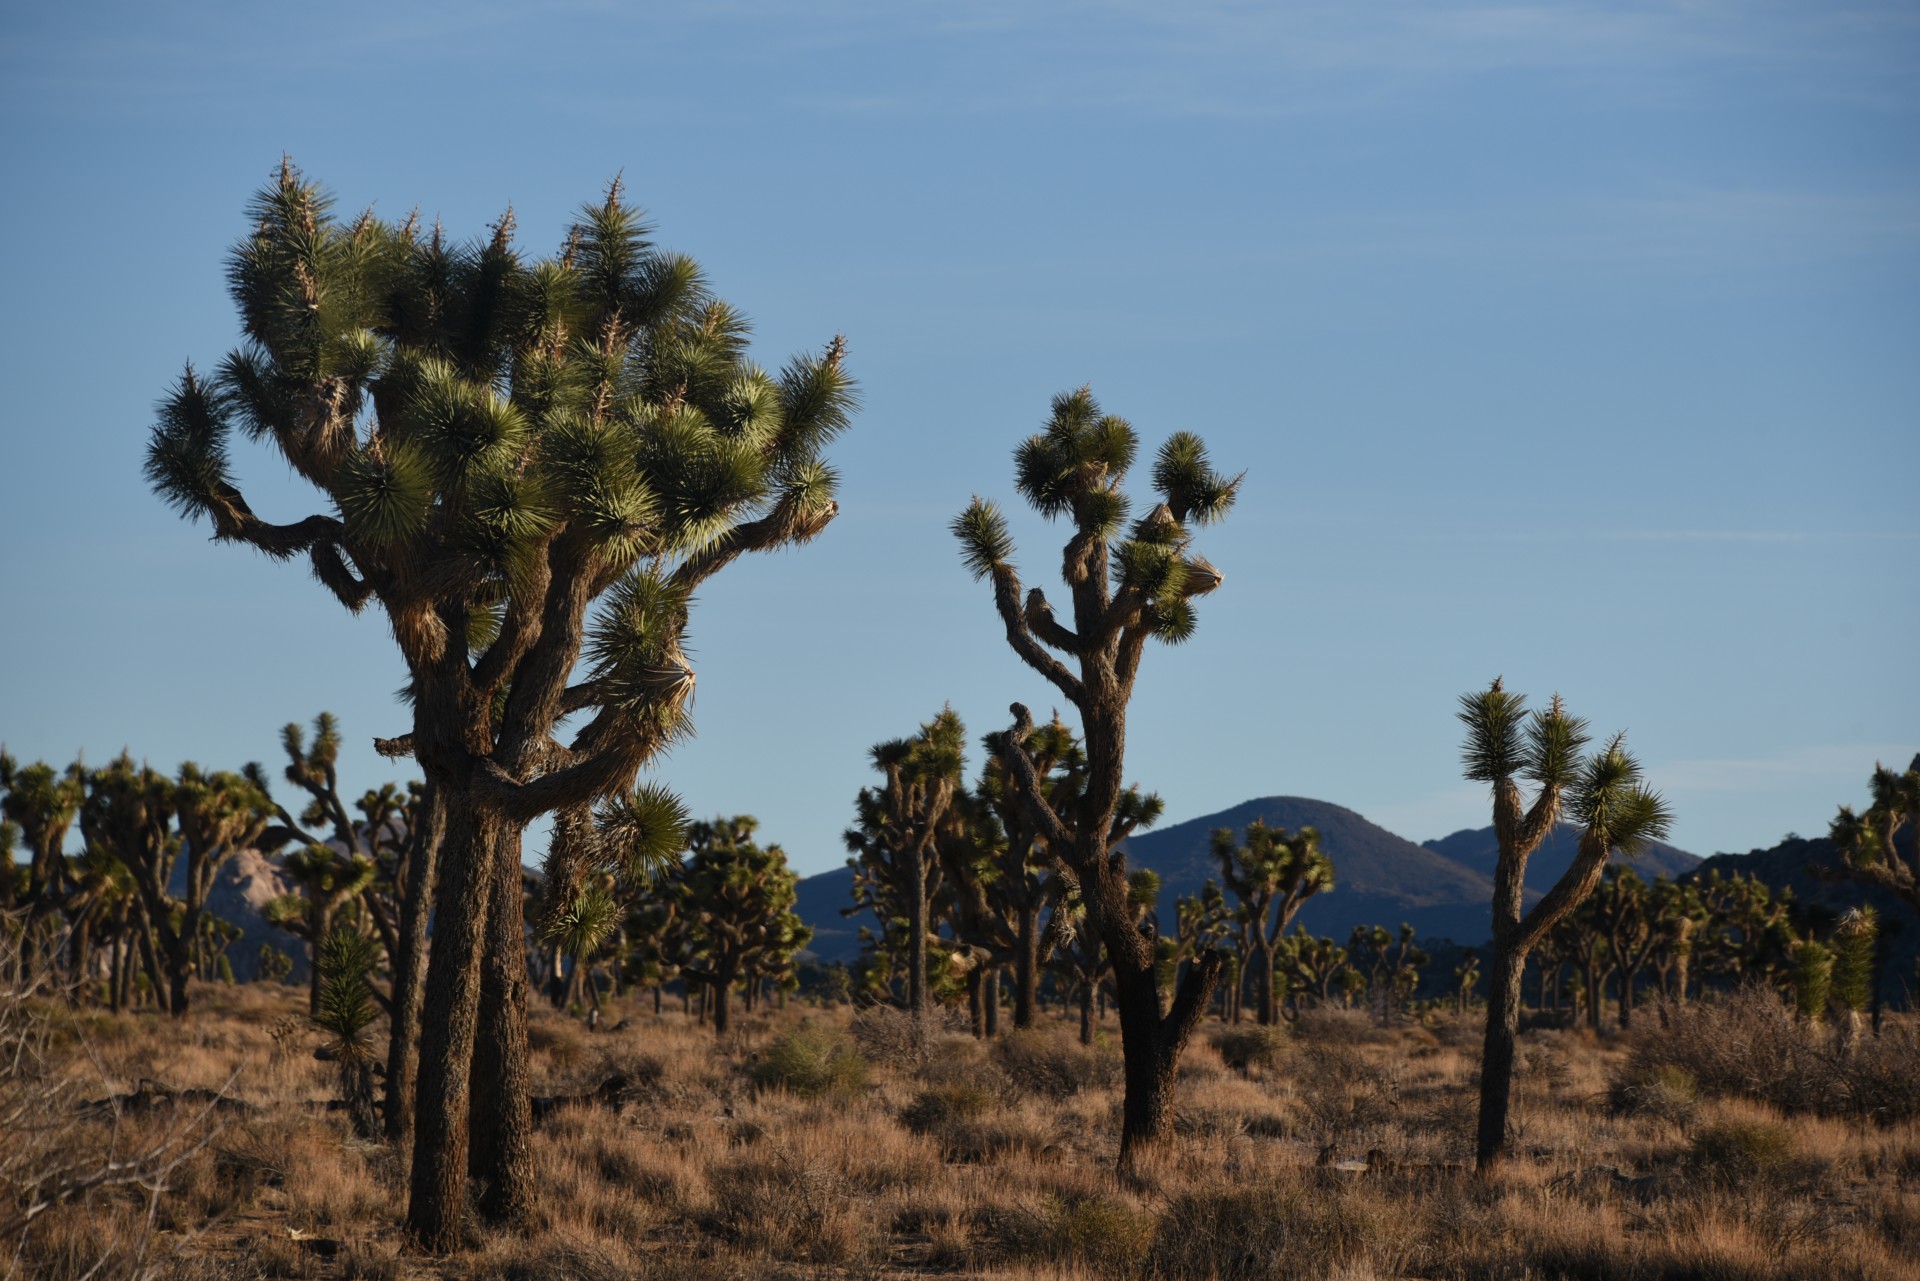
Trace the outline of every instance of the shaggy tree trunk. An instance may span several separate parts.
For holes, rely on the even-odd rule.
[[[534,1205],[527,1022],[528,979],[518,831],[504,826],[495,847],[473,1064],[473,1087],[469,1102],[470,1129],[469,1174],[484,1183],[479,1202],[482,1214],[496,1223],[518,1222]]]
[[[985,1035],[989,1040],[998,1035],[1001,991],[1000,966],[992,966],[987,969],[984,982],[985,1004]]]
[[[1089,982],[1081,984],[1080,997],[1080,1043],[1084,1046],[1091,1046],[1093,1042],[1094,1008],[1094,983]]]
[[[1521,979],[1526,959],[1524,954],[1497,950],[1488,975],[1487,1024],[1481,1073],[1481,1092],[1476,1154],[1478,1170],[1483,1174],[1492,1170],[1504,1153],[1510,1105],[1514,1057],[1519,1021]]]
[[[486,942],[491,888],[491,859],[500,818],[480,810],[469,796],[448,792],[448,816],[436,902],[435,926],[424,995],[408,1222],[409,1232],[426,1251],[444,1253],[460,1248],[468,1174],[468,1116],[483,948]]]
[[[1274,948],[1271,942],[1263,940],[1259,949],[1261,962],[1258,1022],[1265,1027],[1277,1023],[1276,1003],[1275,999],[1276,983]]]
[[[729,1031],[731,1024],[731,1000],[733,984],[729,976],[723,974],[710,983],[707,990],[711,993],[714,1029],[716,1036],[723,1036]]]
[[[418,1066],[418,1040],[427,951],[427,935],[436,879],[439,848],[445,826],[445,814],[433,783],[429,780],[422,806],[423,830],[407,834],[413,845],[409,858],[392,988],[384,1119],[386,1136],[397,1143],[403,1141],[412,1128]]]
[[[909,856],[910,864],[911,896],[908,953],[908,1007],[916,1019],[923,1019],[927,1012],[927,957],[928,907],[926,899],[927,861],[926,851],[916,843]]]
[[[1039,949],[1038,906],[1024,905],[1018,910],[1018,945],[1015,962],[1014,1024],[1015,1028],[1027,1028],[1033,1025],[1037,1004],[1039,973]]]

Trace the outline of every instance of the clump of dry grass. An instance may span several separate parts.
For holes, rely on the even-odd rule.
[[[1835,1029],[1803,1023],[1780,995],[1756,984],[1716,998],[1660,1011],[1666,1027],[1635,1038],[1624,1077],[1630,1080],[1650,1079],[1663,1069],[1686,1073],[1704,1094],[1755,1099],[1787,1112],[1852,1115],[1888,1123],[1920,1118],[1920,1028],[1913,1019],[1893,1019],[1880,1035],[1846,1040]]]

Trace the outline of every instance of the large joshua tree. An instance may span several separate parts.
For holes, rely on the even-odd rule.
[[[248,545],[276,560],[301,559],[349,611],[380,604],[406,663],[413,725],[384,746],[417,759],[446,817],[425,997],[408,1223],[418,1242],[441,1251],[458,1245],[470,1165],[484,1176],[483,1214],[509,1219],[532,1205],[519,841],[533,818],[621,793],[684,724],[694,677],[683,646],[693,591],[740,555],[806,542],[838,512],[822,448],[847,425],[855,399],[839,340],[771,375],[748,360],[746,319],[712,294],[693,259],[659,250],[617,182],[581,216],[556,255],[530,262],[514,246],[511,210],[480,240],[458,244],[415,220],[335,219],[328,195],[286,163],[250,206],[251,229],[232,253],[228,274],[247,340],[208,377],[189,367],[163,401],[148,447],[147,474],[160,495],[189,518],[207,517],[217,540]],[[272,446],[317,493],[320,511],[285,524],[262,519],[237,488],[226,461],[233,428]],[[468,1150],[470,1112],[484,1121]]]
[[[1068,518],[1071,528],[1062,559],[1069,609],[1064,622],[1038,587],[1023,595],[1006,520],[996,504],[976,498],[952,525],[974,577],[990,579],[1008,642],[1025,663],[1055,686],[1079,713],[1087,758],[1086,786],[1062,809],[1052,805],[1027,745],[1035,725],[1026,705],[1012,704],[1014,723],[1000,747],[1025,811],[1085,906],[1086,920],[1110,953],[1121,1025],[1126,1078],[1120,1165],[1130,1169],[1142,1149],[1169,1134],[1175,1067],[1210,998],[1222,963],[1210,952],[1186,969],[1169,1005],[1164,1002],[1155,938],[1137,922],[1131,907],[1125,854],[1117,850],[1124,784],[1127,710],[1148,640],[1181,643],[1197,625],[1191,599],[1216,589],[1222,575],[1192,549],[1190,527],[1214,522],[1231,507],[1240,481],[1214,471],[1198,436],[1177,432],[1161,447],[1151,478],[1163,501],[1130,525],[1124,482],[1138,451],[1138,436],[1128,421],[1102,412],[1088,388],[1055,397],[1047,426],[1015,450],[1017,490],[1042,516]]]
[[[1591,895],[1615,853],[1631,856],[1668,831],[1672,818],[1660,796],[1643,785],[1640,765],[1625,749],[1623,735],[1616,734],[1601,750],[1582,757],[1588,739],[1585,720],[1567,715],[1557,694],[1546,711],[1526,712],[1524,696],[1507,691],[1497,677],[1486,691],[1462,696],[1459,717],[1468,730],[1463,755],[1466,778],[1491,785],[1494,824],[1499,850],[1494,880],[1492,962],[1488,979],[1488,1007],[1477,1140],[1477,1169],[1489,1174],[1505,1155],[1522,974],[1529,953],[1553,927]],[[1571,866],[1531,910],[1523,910],[1527,861],[1564,814],[1579,828],[1579,847]],[[1531,802],[1522,793],[1523,781],[1535,788]]]

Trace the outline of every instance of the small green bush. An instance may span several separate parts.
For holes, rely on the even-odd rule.
[[[1212,1035],[1211,1042],[1226,1065],[1245,1076],[1252,1068],[1270,1069],[1279,1062],[1285,1051],[1287,1039],[1284,1029],[1277,1026],[1246,1025],[1225,1028]]]
[[[1608,1100],[1615,1111],[1652,1117],[1684,1127],[1692,1121],[1700,1098],[1699,1086],[1692,1073],[1676,1064],[1658,1064],[1636,1071],[1631,1071],[1611,1084]]]
[[[1036,1029],[1024,1029],[999,1038],[993,1049],[994,1058],[1012,1088],[1027,1095],[1059,1099],[1069,1097],[1086,1089],[1118,1086],[1123,1078],[1123,1063],[1117,1052],[1084,1046]]]
[[[1727,1120],[1708,1125],[1695,1134],[1689,1149],[1689,1164],[1701,1174],[1728,1187],[1779,1183],[1795,1167],[1797,1154],[1793,1138],[1783,1125],[1763,1120]]]
[[[901,1119],[906,1128],[918,1134],[934,1133],[955,1124],[977,1120],[995,1107],[997,1100],[992,1092],[976,1084],[953,1083],[922,1090],[902,1113]]]
[[[773,1039],[752,1069],[753,1079],[763,1088],[779,1088],[804,1097],[851,1096],[863,1092],[867,1083],[867,1065],[846,1035],[820,1024],[805,1022]]]

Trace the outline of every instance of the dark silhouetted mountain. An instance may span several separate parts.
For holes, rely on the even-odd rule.
[[[852,906],[853,871],[849,866],[844,866],[800,879],[796,887],[797,897],[794,911],[814,932],[806,952],[824,962],[851,962],[860,952],[859,926],[874,922],[871,913],[863,911],[858,917],[842,917],[841,910]]]
[[[1488,876],[1385,830],[1348,808],[1308,798],[1280,796],[1248,801],[1224,811],[1133,836],[1127,845],[1131,865],[1154,869],[1164,880],[1159,910],[1169,923],[1176,898],[1196,892],[1209,877],[1218,879],[1218,867],[1211,853],[1211,832],[1217,828],[1231,828],[1240,837],[1255,818],[1293,831],[1309,825],[1319,831],[1321,848],[1335,866],[1335,887],[1309,900],[1295,921],[1313,933],[1343,941],[1354,926],[1412,924],[1421,936],[1477,943],[1489,934],[1492,882]]]
[[[1171,928],[1176,899],[1198,892],[1206,879],[1219,877],[1209,842],[1214,828],[1229,827],[1242,837],[1247,824],[1257,818],[1292,830],[1311,825],[1320,832],[1322,849],[1335,865],[1336,887],[1309,900],[1296,921],[1311,931],[1344,941],[1355,925],[1411,923],[1422,937],[1478,943],[1488,936],[1492,885],[1488,876],[1390,833],[1345,807],[1306,798],[1271,797],[1132,837],[1126,844],[1131,867],[1152,869],[1163,878],[1159,909],[1164,926]],[[839,910],[851,903],[851,869],[843,868],[802,879],[796,911],[816,932],[810,950],[822,961],[849,960],[858,955],[860,918],[842,918]]]
[[[1578,851],[1578,828],[1563,822],[1550,834],[1529,860],[1526,881],[1529,897],[1543,894],[1553,886],[1571,865]],[[1441,839],[1424,841],[1423,847],[1491,878],[1497,865],[1498,843],[1492,826],[1461,830]],[[1700,857],[1661,842],[1653,842],[1631,861],[1617,856],[1614,861],[1634,867],[1648,881],[1658,874],[1676,878],[1701,864]]]

